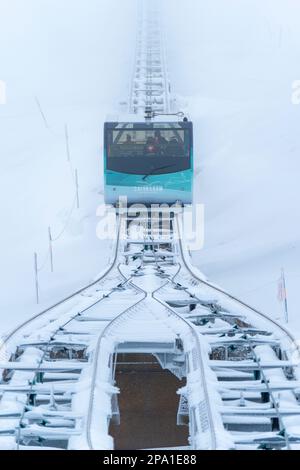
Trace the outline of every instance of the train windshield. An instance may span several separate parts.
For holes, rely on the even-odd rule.
[[[191,143],[191,133],[189,128],[185,128],[182,124],[172,123],[168,124],[158,123],[150,125],[140,124],[119,124],[112,128],[107,130],[106,140],[107,164],[107,168],[116,171],[139,174],[143,174],[147,173],[157,166],[155,173],[167,173],[179,171],[189,168],[190,163]]]

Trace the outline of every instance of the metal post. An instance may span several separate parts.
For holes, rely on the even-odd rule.
[[[65,127],[65,135],[66,145],[67,161],[70,162],[70,152],[69,141],[68,128],[66,124]]]
[[[282,270],[282,282],[284,294],[284,310],[285,320],[287,324],[289,320],[288,310],[287,295],[286,286],[285,273],[283,267]]]
[[[51,267],[51,271],[52,273],[54,272],[53,259],[53,243],[52,237],[51,228],[49,225],[48,229],[49,243],[50,262]]]
[[[39,290],[38,273],[38,257],[37,253],[34,253],[34,261],[35,279],[36,297],[36,301],[38,305],[39,303]]]
[[[78,171],[76,168],[75,173],[75,177],[76,193],[77,208],[78,210],[80,206],[79,197],[79,188],[78,175]]]
[[[38,98],[36,97],[35,96],[35,100],[37,104],[39,110],[43,120],[46,128],[49,129],[49,126],[45,115],[41,106],[41,104]]]

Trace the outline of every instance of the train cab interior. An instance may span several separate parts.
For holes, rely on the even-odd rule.
[[[135,174],[146,174],[155,168],[155,174],[173,173],[186,170],[191,168],[192,130],[192,122],[184,122],[161,123],[162,122],[152,123],[105,123],[106,170],[109,170],[124,173]]]

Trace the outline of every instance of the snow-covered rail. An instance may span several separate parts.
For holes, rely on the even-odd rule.
[[[178,394],[177,425],[187,427],[188,438],[183,438],[179,447],[187,449],[300,449],[300,392],[299,347],[287,328],[209,282],[192,266],[184,241],[181,210],[164,215],[164,224],[154,226],[145,214],[135,219],[124,214],[117,214],[116,239],[109,268],[93,282],[50,308],[36,315],[11,332],[0,347],[0,449],[56,448],[61,449],[117,449],[111,425],[122,425],[124,416],[118,405],[124,391],[117,381],[118,356],[126,355],[129,366],[139,374],[132,356],[151,356],[159,370],[167,371],[178,380],[171,393]],[[131,114],[150,109],[155,113],[170,113],[172,105],[159,15],[155,10],[159,3],[153,0],[142,13],[129,106]],[[161,436],[156,446],[166,448],[165,436]],[[165,411],[163,402],[158,412],[163,416]],[[170,442],[170,448],[178,447],[178,443]],[[149,435],[144,433],[145,449]],[[151,419],[147,426],[151,430]]]
[[[200,272],[192,266],[184,243],[181,216],[177,214],[175,218],[180,268],[172,282],[179,291],[184,294],[184,300],[172,298],[170,303],[183,313],[185,307],[190,311],[186,317],[198,327],[200,333],[206,338],[211,349],[210,356],[210,365],[218,379],[218,387],[224,406],[221,412],[226,430],[234,429],[233,438],[234,448],[273,448],[298,449],[300,442],[299,400],[300,396],[299,379],[299,362],[300,356],[299,345],[290,331],[271,317],[253,308],[220,288],[208,282]],[[270,431],[255,434],[255,427]],[[238,405],[230,408],[230,403]],[[211,313],[207,314],[207,308]]]
[[[95,352],[96,360],[93,367],[92,390],[88,409],[87,428],[87,441],[90,449],[101,448],[101,439],[99,443],[99,432],[93,432],[97,426],[98,419],[95,404],[97,400],[95,396],[97,379],[98,374],[101,380],[108,380],[111,373],[105,370],[103,378],[103,362],[99,363],[98,358],[103,357],[101,346],[109,357],[109,363],[113,355],[118,353],[118,338],[122,337],[122,342],[129,341],[140,342],[147,350],[147,342],[175,342],[179,340],[182,345],[178,352],[186,353],[186,362],[188,367],[187,380],[187,388],[193,391],[195,396],[193,401],[192,414],[193,419],[190,424],[190,448],[215,449],[217,446],[217,438],[210,399],[205,377],[205,369],[203,357],[203,353],[197,333],[190,323],[154,295],[156,291],[152,292],[151,286],[155,280],[153,272],[153,264],[160,275],[161,271],[160,263],[157,259],[157,253],[153,250],[153,263],[145,269],[143,262],[145,255],[145,246],[153,246],[153,238],[149,238],[151,234],[146,230],[145,238],[137,239],[131,244],[140,246],[142,241],[144,246],[141,252],[141,264],[133,270],[136,276],[143,273],[148,282],[143,281],[140,286],[132,279],[132,285],[142,293],[142,298],[133,306],[115,318],[100,335]],[[173,330],[171,337],[169,332],[164,333],[156,331],[159,324]],[[156,244],[165,243],[166,238],[156,240]],[[146,334],[140,329],[146,324],[148,329]],[[96,436],[96,447],[93,442],[93,435]],[[193,383],[196,379],[197,383],[197,392]],[[152,353],[158,353],[153,346]],[[167,252],[163,252],[163,257],[167,256]],[[132,256],[136,258],[136,252]]]
[[[142,114],[148,106],[153,112],[160,113],[170,113],[171,109],[171,101],[170,82],[168,78],[168,74],[165,56],[164,39],[161,24],[161,15],[159,2],[156,0],[149,2],[142,0],[140,7],[140,17],[132,82],[129,100],[129,112],[135,114]]]
[[[4,337],[0,343],[0,358],[4,359],[11,355],[11,352],[15,347],[20,338],[30,332],[32,328],[36,327],[39,323],[40,319],[43,323],[49,315],[49,321],[53,321],[52,316],[53,312],[60,308],[65,309],[63,308],[69,309],[76,305],[78,300],[92,289],[96,287],[100,282],[106,278],[115,267],[117,263],[118,249],[120,238],[120,229],[119,225],[116,229],[115,245],[112,249],[112,257],[107,269],[103,272],[94,280],[89,284],[74,292],[72,294],[53,305],[31,317],[12,330]],[[59,316],[63,312],[59,310]]]
[[[170,231],[166,233],[143,218],[132,220],[123,215],[119,216],[118,233],[112,265],[103,278],[74,297],[71,305],[69,300],[34,318],[8,339],[11,356],[0,364],[3,373],[0,388],[0,448],[24,449],[38,446],[71,449],[114,449],[114,441],[110,433],[110,423],[113,419],[122,423],[122,415],[117,405],[120,391],[116,383],[116,362],[119,354],[152,354],[161,366],[185,382],[179,391],[177,423],[189,425],[189,442],[181,444],[193,449],[244,448],[298,448],[300,440],[299,428],[300,414],[298,399],[300,392],[299,368],[292,353],[293,337],[284,327],[207,282],[190,264],[180,231],[181,214],[169,217]]]
[[[142,351],[150,351],[154,354],[169,349],[174,356],[185,354],[188,367],[187,386],[196,392],[193,383],[196,379],[200,390],[193,399],[193,418],[190,425],[190,444],[192,448],[216,448],[216,438],[208,394],[204,377],[204,364],[197,334],[189,323],[169,307],[156,300],[152,289],[158,285],[152,266],[162,276],[153,241],[147,234],[138,240],[132,240],[131,234],[126,238],[129,221],[121,217],[113,264],[105,277],[95,285],[95,291],[91,293],[91,286],[80,294],[81,301],[68,310],[68,300],[53,308],[50,319],[48,311],[29,321],[17,331],[16,348],[9,361],[2,362],[3,379],[1,387],[0,422],[1,447],[17,449],[38,445],[68,448],[113,448],[113,443],[108,433],[109,420],[112,416],[112,396],[118,394],[114,384],[113,358],[119,343],[127,342],[127,351],[131,351],[133,342]],[[21,335],[30,323],[31,331],[40,319],[45,323],[38,333]],[[141,256],[136,258],[136,250],[131,256],[138,264],[128,262],[129,246],[138,246]],[[153,262],[144,254],[146,237],[152,250]],[[166,239],[157,237],[154,244],[166,244]],[[161,249],[162,262],[171,253]],[[68,311],[62,316],[59,310],[65,303]],[[144,274],[144,286],[139,286],[140,274]],[[142,326],[145,322],[148,327],[147,333]],[[165,283],[163,276],[158,284]],[[157,333],[158,322],[162,329]],[[84,405],[89,402],[87,411]],[[11,334],[9,341],[14,340]]]
[[[246,308],[250,313],[256,315],[269,323],[273,324],[273,328],[277,329],[287,337],[288,342],[289,346],[292,343],[295,349],[300,353],[300,347],[296,339],[289,329],[282,324],[278,322],[270,316],[259,310],[251,306],[240,299],[231,294],[227,292],[219,286],[213,284],[205,279],[189,261],[187,251],[184,245],[183,238],[183,234],[181,229],[182,225],[176,218],[177,228],[179,234],[178,238],[180,246],[180,250],[182,255],[181,259],[184,266],[197,281],[203,285],[222,295],[226,298],[235,302],[241,306],[242,308]]]

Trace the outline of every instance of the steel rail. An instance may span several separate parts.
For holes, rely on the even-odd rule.
[[[208,418],[210,423],[211,445],[212,445],[211,450],[217,450],[217,437],[215,429],[215,426],[211,409],[211,405],[210,396],[208,390],[206,378],[205,373],[204,362],[202,356],[202,351],[198,334],[194,326],[160,299],[154,295],[167,285],[170,281],[168,280],[164,285],[160,286],[157,290],[152,293],[152,297],[158,302],[174,316],[179,320],[186,324],[189,328],[195,340],[198,353],[201,376],[202,380],[202,384],[207,405]]]
[[[288,337],[295,347],[300,355],[300,345],[298,345],[296,339],[290,331],[282,325],[268,315],[251,306],[245,302],[241,300],[219,287],[212,284],[208,281],[201,279],[191,268],[189,264],[186,260],[184,251],[183,247],[182,236],[178,220],[178,214],[175,215],[176,219],[178,234],[178,238],[180,249],[180,253],[182,261],[185,267],[192,277],[196,279],[200,283],[219,293],[220,293],[229,299],[234,301],[240,305],[246,308],[257,315],[263,318],[275,326],[279,329]]]
[[[204,368],[204,364],[202,356],[202,352],[199,337],[194,326],[166,304],[156,297],[155,294],[165,287],[170,282],[168,280],[160,286],[156,290],[151,293],[151,297],[160,304],[175,318],[186,325],[194,338],[199,360],[199,367],[201,375],[204,394],[207,405],[207,411],[209,423],[209,427],[211,436],[211,449],[217,449],[217,441],[213,417],[211,409],[211,404],[208,391]],[[143,294],[143,298],[139,300],[136,304],[127,309],[116,317],[103,331],[99,337],[97,343],[95,350],[96,358],[94,362],[91,389],[91,395],[89,403],[87,426],[87,439],[90,449],[93,449],[91,430],[93,411],[95,386],[97,377],[98,365],[98,359],[102,340],[106,335],[120,320],[124,320],[126,315],[135,307],[143,302],[148,295],[146,291],[138,286],[131,280],[131,284],[139,291]],[[154,248],[153,251],[155,258],[155,264],[158,268],[158,261]],[[178,270],[172,277],[174,277],[178,274]],[[143,266],[143,259],[140,266]]]
[[[274,394],[269,385],[269,382],[265,374],[263,367],[261,367],[261,360],[257,354],[249,337],[246,333],[246,338],[247,340],[252,353],[253,357],[259,368],[259,371],[263,380],[262,381],[266,386],[267,390],[272,402],[275,409],[279,424],[280,428],[280,430],[283,434],[284,439],[286,444],[287,450],[291,450],[290,442],[289,440],[289,436],[286,430],[281,414],[279,405],[274,395]]]
[[[58,326],[57,330],[51,334],[51,336],[46,346],[34,372],[33,375],[34,376],[38,373],[42,365],[46,355],[49,351],[51,347],[51,343],[60,330],[87,311],[106,299],[108,297],[105,296],[93,303],[89,306],[78,312],[64,323]],[[20,444],[22,424],[25,417],[27,404],[26,403],[20,417],[18,426],[16,426],[16,436],[17,450],[19,450],[21,444]],[[130,283],[131,277],[126,279],[121,272],[118,265],[119,272],[124,279],[122,285]],[[118,235],[117,237],[119,242],[120,237],[120,232],[122,217],[119,220],[118,231]],[[114,259],[115,261],[118,259],[119,251],[118,252],[119,243],[117,243],[116,247],[116,251]],[[108,295],[110,295],[115,292],[113,287]],[[31,383],[31,388],[33,391],[34,384],[35,383]],[[111,267],[111,269],[115,266],[115,262]],[[104,277],[107,275],[110,270],[108,270],[107,274],[104,275]],[[129,309],[133,308],[134,306],[133,304]],[[136,290],[135,286],[131,286],[135,288]],[[31,394],[29,392],[28,396]]]
[[[200,368],[202,381],[204,392],[208,406],[208,416],[210,424],[211,435],[212,449],[217,449],[217,439],[215,430],[214,426],[214,422],[211,410],[210,396],[209,396],[205,374],[204,369],[204,364],[202,356],[202,352],[199,337],[195,328],[193,324],[185,319],[174,310],[167,304],[156,297],[154,295],[169,284],[169,282],[174,283],[174,279],[179,273],[182,267],[180,263],[177,272],[168,279],[165,283],[152,293],[152,297],[167,309],[171,313],[186,324],[189,328],[195,338],[198,352],[198,356],[200,360]],[[155,253],[156,265],[158,262],[157,257]],[[170,229],[173,235],[174,233],[173,229]]]
[[[99,357],[100,353],[101,343],[106,334],[127,314],[134,308],[144,301],[147,296],[147,292],[142,289],[131,282],[132,277],[128,278],[128,282],[133,285],[134,288],[143,295],[143,297],[119,314],[116,318],[111,321],[101,333],[98,338],[95,349],[93,355],[93,368],[91,384],[91,392],[89,400],[88,412],[87,417],[86,434],[87,442],[89,446],[90,450],[94,450],[91,430],[92,424],[95,395],[94,395],[97,378],[98,369],[99,363]],[[121,272],[118,266],[119,271],[124,278],[125,277]]]
[[[93,415],[94,401],[94,395],[98,372],[101,343],[109,331],[113,329],[121,320],[126,321],[126,317],[132,309],[141,304],[148,297],[148,293],[130,280],[131,285],[143,294],[143,298],[138,300],[134,305],[126,309],[115,318],[101,333],[98,339],[94,353],[93,372],[91,386],[91,392],[88,410],[86,435],[88,444],[90,449],[93,450],[93,437],[91,432]],[[211,434],[211,448],[216,450],[217,442],[216,433],[214,427],[214,422],[211,409],[211,405],[204,370],[204,364],[202,356],[202,352],[198,335],[193,325],[159,299],[155,297],[155,294],[169,283],[169,280],[150,294],[152,298],[159,303],[175,318],[186,325],[194,337],[199,360],[199,368],[201,375],[205,400],[207,404],[207,408],[210,432]],[[158,266],[158,261],[155,254],[155,265]],[[142,260],[139,268],[143,267],[143,260]],[[116,354],[115,350],[113,354]]]
[[[51,333],[51,337],[47,343],[42,355],[33,374],[33,377],[38,373],[41,367],[46,355],[49,351],[51,347],[51,343],[53,339],[59,332],[59,331],[91,308],[92,308],[97,304],[104,300],[104,296],[102,298],[93,303],[89,306],[78,312],[70,318],[66,322],[59,325],[55,332]],[[112,264],[105,273],[96,283],[103,279],[114,267],[119,254],[118,250],[120,237],[120,221],[119,219],[118,227],[116,249],[114,259]],[[19,450],[20,444],[20,436],[22,427],[22,423],[26,413],[26,404],[19,420],[19,426],[16,427],[16,436],[17,450]],[[32,318],[26,322],[28,324],[36,318]],[[114,291],[115,293],[114,288],[110,292],[111,295]],[[34,383],[31,384],[31,390],[34,386]],[[89,285],[85,290],[91,287],[93,285]],[[63,301],[60,303],[64,303],[64,299]],[[25,326],[23,324],[21,327]],[[95,283],[92,284],[95,285]]]
[[[70,300],[81,294],[92,287],[96,286],[99,282],[103,280],[112,270],[116,264],[119,251],[118,251],[120,239],[120,233],[119,229],[120,223],[120,218],[117,224],[117,232],[116,245],[114,249],[114,257],[110,265],[100,277],[83,287],[71,294],[67,297],[59,301],[53,305],[42,311],[38,313],[19,325],[10,332],[3,340],[0,345],[0,353],[6,346],[9,341],[11,341],[16,334],[21,332],[22,329],[37,319],[42,317],[46,314]]]

